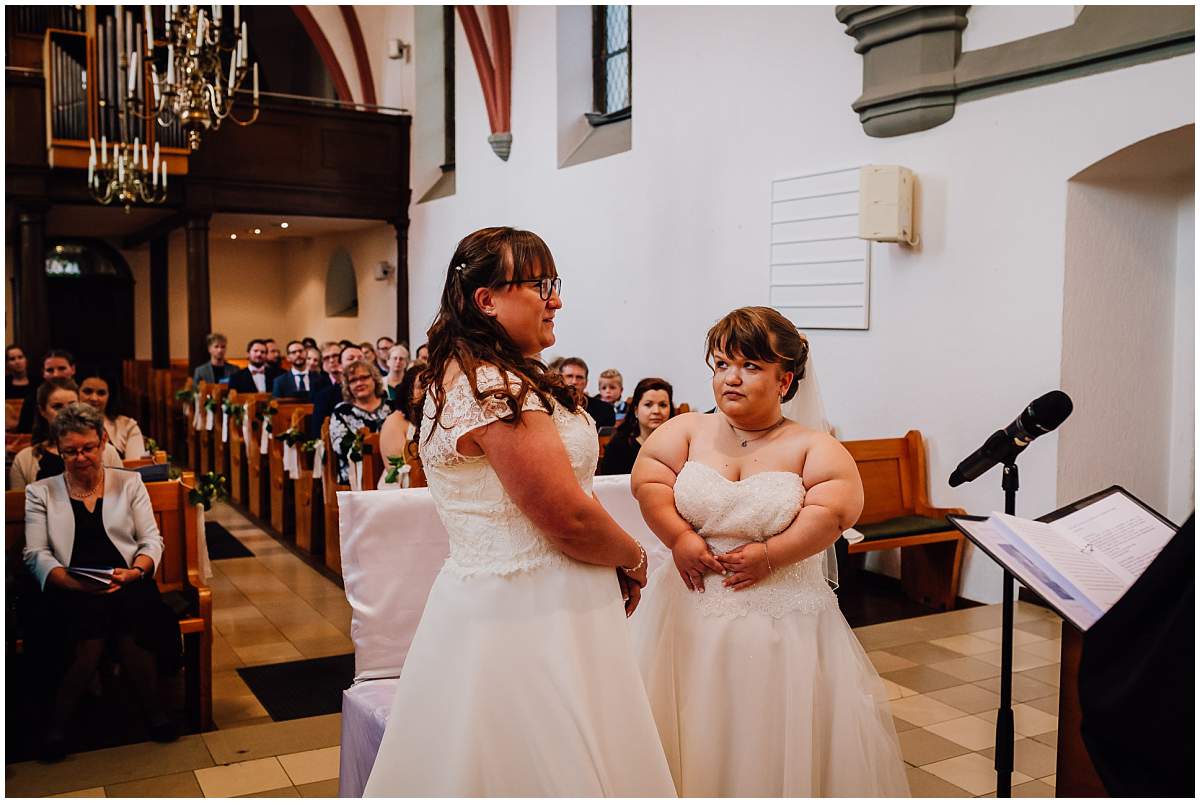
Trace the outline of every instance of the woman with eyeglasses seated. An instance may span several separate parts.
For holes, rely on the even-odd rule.
[[[79,387],[80,400],[94,407],[104,418],[105,429],[110,443],[117,451],[123,460],[137,460],[146,456],[144,437],[137,422],[129,416],[120,414],[121,408],[120,400],[114,397],[113,389],[105,378],[95,374],[85,377]]]
[[[10,469],[10,490],[23,490],[28,484],[41,479],[62,474],[64,469],[63,461],[58,453],[56,443],[48,437],[49,428],[59,411],[71,404],[79,401],[78,387],[71,378],[53,378],[39,386],[36,397],[38,415],[34,422],[31,445],[18,452]],[[111,444],[106,442],[103,451],[102,461],[105,466],[122,467],[122,460],[119,453]]]
[[[344,485],[349,483],[349,457],[355,433],[364,428],[372,432],[378,432],[391,411],[384,400],[385,392],[383,380],[373,362],[364,358],[353,362],[343,370],[341,389],[344,401],[334,408],[330,418],[330,441],[337,458],[337,482]]]
[[[597,471],[598,475],[627,474],[631,472],[642,445],[651,434],[666,421],[674,416],[673,391],[671,384],[660,378],[652,377],[643,379],[637,384],[629,408],[629,412],[618,427],[605,450]]]
[[[123,674],[133,683],[153,739],[168,742],[177,735],[158,698],[157,668],[179,669],[180,638],[177,618],[163,602],[153,576],[163,554],[163,540],[156,525],[150,497],[139,474],[104,465],[101,456],[108,444],[103,416],[90,405],[73,402],[59,411],[50,426],[48,438],[66,465],[62,474],[33,482],[26,487],[24,562],[42,591],[39,626],[30,630],[31,647],[45,664],[44,678],[57,680],[42,748],[43,760],[61,759],[69,747],[69,720],[110,641],[115,643]],[[82,569],[109,573],[110,583],[87,578]]]

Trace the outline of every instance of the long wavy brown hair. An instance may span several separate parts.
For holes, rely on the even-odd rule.
[[[475,231],[460,241],[449,264],[438,314],[428,332],[429,363],[421,378],[436,406],[432,420],[440,425],[446,397],[443,381],[450,364],[456,361],[467,377],[475,397],[481,401],[486,397],[479,390],[476,373],[480,365],[493,365],[504,375],[512,373],[520,383],[514,394],[506,382],[499,390],[489,389],[488,396],[500,395],[513,413],[506,421],[516,424],[528,394],[533,393],[548,410],[557,402],[573,413],[579,411],[581,403],[559,374],[548,371],[542,361],[523,355],[497,320],[484,314],[474,300],[474,292],[483,286],[499,290],[508,282],[531,280],[558,276],[553,257],[543,240],[534,233],[507,227],[492,227]]]

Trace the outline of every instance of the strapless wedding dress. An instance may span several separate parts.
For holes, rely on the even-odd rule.
[[[427,397],[420,450],[431,494],[449,537],[450,556],[434,583],[404,665],[383,739],[364,796],[475,797],[621,797],[674,796],[675,792],[636,663],[615,569],[580,563],[561,554],[513,502],[485,457],[462,456],[455,448],[461,435],[511,414],[495,396],[477,402],[464,375],[449,389],[441,425],[432,422],[433,400]],[[592,420],[556,406],[550,415],[568,454],[577,483],[590,494],[599,448]],[[480,391],[500,386],[500,374],[487,366],[477,374]],[[532,393],[524,408],[543,409]]]
[[[721,575],[706,574],[704,594],[688,591],[671,560],[654,572],[633,623],[640,666],[677,790],[681,796],[722,797],[908,796],[909,788],[884,685],[839,610],[836,598],[823,577],[820,554],[778,570],[750,589],[735,592],[723,587]],[[775,535],[790,525],[802,505],[805,491],[800,476],[789,472],[764,472],[733,482],[705,464],[688,461],[678,475],[674,489],[677,509],[717,554]]]

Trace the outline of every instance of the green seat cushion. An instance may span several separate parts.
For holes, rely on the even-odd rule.
[[[934,518],[919,516],[901,516],[878,523],[866,525],[858,525],[854,528],[863,534],[866,540],[875,540],[887,538],[918,535],[953,530],[953,526],[944,518]]]

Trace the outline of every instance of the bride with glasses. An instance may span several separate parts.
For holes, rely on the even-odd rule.
[[[637,606],[646,576],[646,551],[609,516],[590,493],[599,450],[593,422],[559,375],[548,372],[538,356],[555,342],[555,318],[562,306],[553,256],[537,235],[507,227],[475,231],[458,245],[446,277],[439,313],[429,332],[429,364],[421,376],[427,390],[416,433],[430,492],[449,537],[450,555],[434,583],[403,668],[385,733],[365,791],[366,796],[542,797],[674,796],[674,788],[634,657],[626,616]]]

